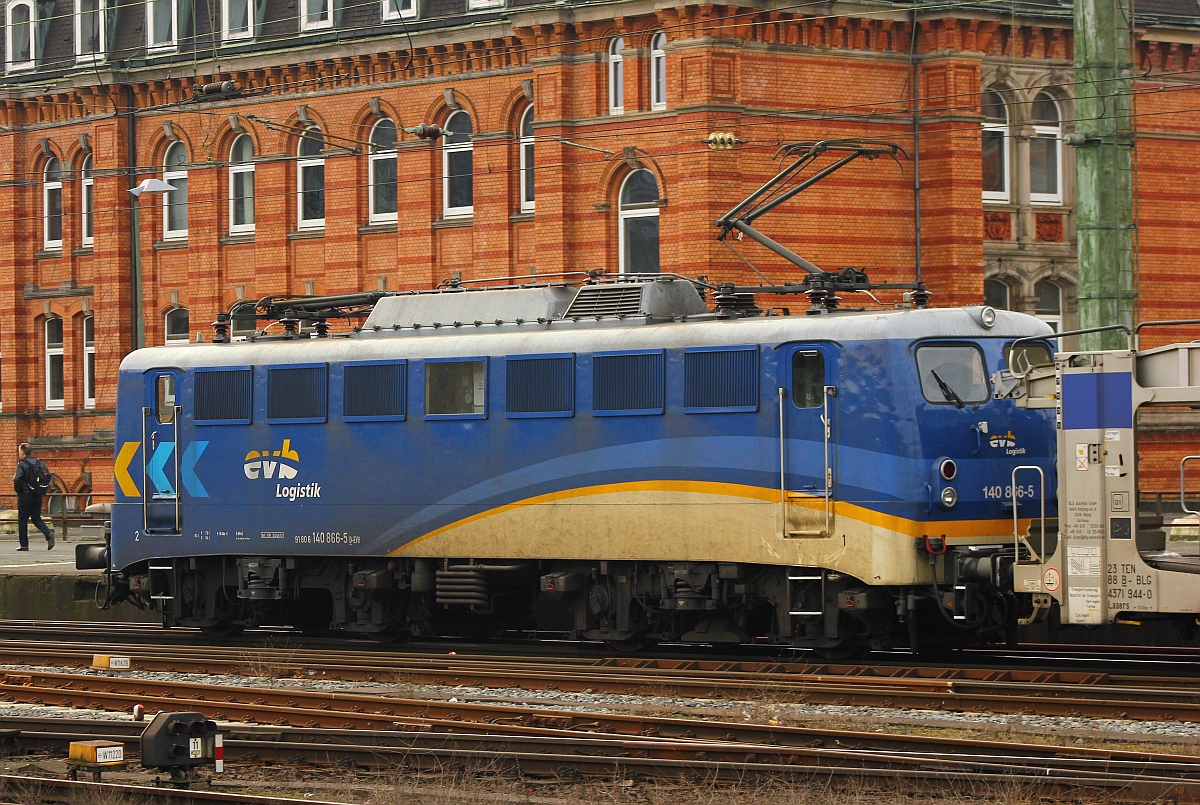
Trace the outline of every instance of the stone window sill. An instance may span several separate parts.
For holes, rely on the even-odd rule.
[[[287,234],[287,239],[290,240],[316,239],[325,237],[325,229],[322,227],[307,228],[294,230]]]
[[[398,232],[398,222],[380,222],[378,223],[372,223],[358,227],[358,234],[364,234],[394,233]]]
[[[188,248],[188,240],[185,238],[162,240],[154,243],[153,247],[156,251],[184,249]]]
[[[527,212],[520,212],[514,213],[509,216],[509,221],[512,223],[516,223],[533,222],[535,219],[535,214],[532,210]]]
[[[446,218],[434,220],[432,225],[434,229],[442,229],[466,227],[473,226],[473,216],[462,216],[459,217]]]
[[[218,241],[219,245],[226,246],[230,245],[251,244],[255,243],[255,233],[234,233],[221,236]]]
[[[60,248],[55,250],[40,250],[35,252],[34,256],[34,260],[55,259],[62,258],[62,252]]]
[[[89,256],[93,255],[93,246],[81,246],[74,249],[71,253],[75,256]]]

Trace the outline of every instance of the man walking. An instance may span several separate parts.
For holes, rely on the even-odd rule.
[[[33,524],[46,537],[48,550],[55,548],[54,536],[41,517],[43,497],[50,488],[50,472],[42,461],[32,455],[32,447],[27,443],[22,443],[19,447],[19,459],[13,481],[14,489],[18,496],[18,534],[20,546],[17,551],[28,551],[28,523],[31,519]]]

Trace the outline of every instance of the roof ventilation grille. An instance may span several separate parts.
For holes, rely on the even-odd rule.
[[[643,284],[605,284],[603,285],[586,285],[581,287],[565,314],[565,318],[580,317],[635,316],[641,312],[642,293],[644,288]]]

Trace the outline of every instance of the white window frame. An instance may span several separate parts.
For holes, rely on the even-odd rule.
[[[625,186],[638,171],[633,171],[622,181],[617,195],[618,213],[618,243],[619,273],[624,274],[628,273],[626,263],[626,220],[651,217],[660,218],[660,208],[656,203],[642,202],[629,209],[625,208],[622,202]],[[659,244],[661,255],[661,221],[660,221]],[[659,194],[661,199],[661,188]]]
[[[222,43],[249,40],[255,38],[255,0],[237,0],[245,3],[247,7],[247,27],[245,31],[233,31],[230,26],[231,14],[231,4],[235,0],[221,0],[221,39]]]
[[[235,221],[235,197],[236,179],[239,175],[247,173],[251,175],[252,188],[255,182],[255,165],[253,153],[253,141],[248,134],[242,134],[235,138],[230,148],[228,173],[229,191],[228,203],[229,213],[229,233],[234,234],[253,234],[256,230],[256,187],[252,192],[250,199],[251,207],[253,211],[250,222],[240,224]],[[234,150],[243,137],[250,141],[252,153],[251,162],[234,162]]]
[[[624,113],[624,68],[622,52],[625,46],[623,37],[618,36],[609,41],[607,60],[609,113],[613,115],[619,115]]]
[[[385,22],[406,19],[412,19],[417,17],[417,0],[382,0],[382,18]]]
[[[82,338],[84,349],[82,372],[82,383],[84,394],[84,408],[96,408],[96,391],[94,386],[95,364],[95,325],[94,314],[88,314],[82,318]],[[88,326],[90,322],[92,330],[92,340],[87,339]]]
[[[1057,192],[1050,194],[1030,192],[1030,205],[1061,205],[1063,197],[1063,151],[1062,128],[1062,110],[1058,100],[1051,97],[1047,94],[1057,111],[1060,124],[1053,126],[1033,125],[1033,139],[1048,139],[1053,138],[1055,145],[1056,173],[1055,177]]]
[[[447,138],[443,138],[442,153],[443,217],[448,218],[473,216],[474,211],[473,174],[473,167],[470,179],[472,186],[472,205],[455,207],[450,207],[450,187],[449,158],[451,154],[465,152],[473,152],[474,121],[472,120],[472,130],[471,139],[464,143],[449,143]],[[457,111],[451,115],[447,122],[447,129],[453,133],[452,120],[459,115],[465,115],[470,119],[469,113],[462,111]]]
[[[7,4],[5,12],[6,46],[6,72],[14,72],[35,69],[37,57],[36,48],[36,29],[38,22],[35,3],[30,0],[14,0]],[[15,9],[22,6],[28,8],[30,21],[28,26],[29,38],[28,44],[29,60],[20,62],[8,61],[14,51],[13,47],[15,28],[12,22],[12,14]]]
[[[396,222],[398,218],[398,211],[378,213],[375,210],[375,200],[377,184],[375,178],[375,164],[380,161],[391,160],[398,165],[398,150],[394,147],[389,150],[375,151],[373,144],[367,148],[369,152],[368,169],[368,187],[369,191],[368,206],[368,220],[370,224]],[[396,124],[388,118],[384,118],[374,124],[368,138],[368,143],[373,143],[375,130],[384,120]],[[397,196],[397,208],[400,200]],[[399,130],[397,126],[397,135],[399,135]]]
[[[991,92],[995,92],[1000,99],[1005,115],[1004,123],[985,120],[982,124],[982,132],[1001,132],[1003,136],[1002,146],[1004,159],[1003,171],[1004,189],[1000,191],[982,191],[982,199],[984,203],[1009,203],[1011,198],[1012,155],[1011,134],[1011,115],[1007,103],[998,90],[994,89],[988,89],[982,94],[986,95]]]
[[[519,185],[520,201],[519,208],[521,212],[526,213],[534,212],[536,208],[536,163],[534,158],[535,144],[535,138],[533,134],[525,134],[526,122],[532,125],[534,113],[534,106],[529,106],[522,115],[519,127],[520,136],[519,141]],[[530,190],[534,190],[533,198],[530,198]]]
[[[300,18],[300,28],[301,32],[317,31],[329,29],[333,27],[334,7],[335,0],[324,0],[327,4],[325,18],[315,21],[309,21],[308,4],[311,2],[322,2],[322,0],[299,0]]]
[[[94,228],[95,224],[94,205],[94,180],[93,157],[90,153],[84,159],[81,169],[81,244],[85,247],[94,246]]]
[[[666,109],[666,56],[664,48],[666,43],[665,33],[659,31],[651,38],[650,71],[650,84],[651,110],[660,111]],[[661,88],[659,79],[661,74]]]
[[[186,308],[181,306],[172,308],[165,313],[163,317],[164,325],[164,343],[169,344],[186,343],[190,341],[190,311]],[[181,334],[171,334],[169,324],[171,316],[182,310],[189,315],[189,328],[188,332]]]
[[[43,170],[42,214],[43,220],[43,248],[48,251],[62,249],[63,243],[64,216],[63,211],[63,186],[61,178],[63,169],[62,162],[55,157],[51,157]],[[52,238],[51,233],[50,198],[53,193],[57,193],[58,203],[58,217],[59,231],[57,239]],[[51,181],[47,178],[51,164],[58,166],[60,179]]]
[[[1063,320],[1062,309],[1063,311],[1063,287],[1058,283],[1050,279],[1040,280],[1034,284],[1035,295],[1037,285],[1044,283],[1052,286],[1057,290],[1058,296],[1058,306],[1059,312],[1055,314],[1040,313],[1036,311],[1036,301],[1034,316],[1038,319],[1052,326],[1056,333],[1063,332],[1062,324]],[[1061,338],[1054,339],[1058,351],[1063,350],[1063,343]]]
[[[48,332],[51,321],[57,320],[63,324],[60,316],[50,316],[45,319],[43,330],[45,353],[45,382],[46,410],[65,410],[65,398],[66,384],[64,346],[64,342],[60,342],[57,347],[51,347]],[[54,357],[62,358],[62,367],[61,371],[63,390],[63,397],[55,399],[51,397],[51,364]],[[64,326],[63,333],[64,340],[66,334]]]
[[[83,29],[82,22],[84,13],[82,7],[84,0],[75,0],[74,9],[75,37],[75,46],[76,62],[83,64],[98,63],[106,60],[107,34],[107,0],[96,0],[97,4],[99,51],[85,52],[82,37]]]
[[[505,4],[505,0],[468,0],[467,9],[470,11],[487,9],[503,7]]]
[[[176,190],[162,193],[163,217],[163,240],[186,240],[188,236],[188,228],[176,229],[170,229],[170,201],[172,196],[180,191]],[[187,180],[188,172],[186,168],[172,167],[167,166],[167,158],[176,147],[182,147],[186,153],[186,145],[177,140],[169,146],[164,157],[163,181],[169,184],[174,180]],[[188,208],[188,187],[183,188],[185,212],[190,225],[190,217]]]
[[[172,52],[178,49],[179,29],[179,0],[161,0],[170,4],[171,21],[169,41],[155,43],[154,38],[154,17],[156,5],[155,0],[145,0],[146,20],[146,40],[148,53],[155,54]]]
[[[323,204],[323,216],[319,219],[304,219],[304,177],[306,168],[319,166],[325,168],[325,156],[318,157],[302,157],[297,160],[297,229],[323,229],[325,225],[324,208]],[[324,144],[324,134],[319,127],[311,126],[305,130],[305,134],[312,132],[319,133]],[[297,146],[297,152],[298,158],[306,138],[302,134]],[[323,196],[326,189],[323,175],[322,182],[322,190]]]

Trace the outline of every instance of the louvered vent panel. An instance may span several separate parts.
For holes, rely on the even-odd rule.
[[[510,415],[568,415],[573,412],[574,402],[573,397],[574,383],[573,358],[569,356],[532,358],[510,358],[506,360],[506,412]]]
[[[565,317],[630,316],[637,315],[641,309],[642,294],[643,286],[615,284],[608,285],[582,286],[566,312]]]
[[[597,413],[662,413],[664,406],[663,353],[659,351],[651,353],[642,353],[607,355],[596,355],[593,360],[594,374],[593,397],[593,410]]]
[[[199,371],[194,375],[194,421],[198,423],[234,423],[249,422],[251,418],[251,370],[247,369]]]
[[[292,421],[324,421],[326,414],[326,367],[268,368],[267,389],[267,421],[279,420]]]
[[[685,411],[695,412],[738,411],[756,411],[758,406],[758,347],[749,346],[722,350],[698,349],[685,351]]]
[[[348,418],[370,418],[393,419],[402,418],[405,414],[405,361],[378,364],[348,364],[344,366],[343,417]]]

